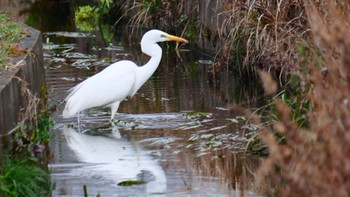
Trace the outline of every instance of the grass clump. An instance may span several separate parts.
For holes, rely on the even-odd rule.
[[[75,23],[76,27],[82,31],[85,31],[90,32],[96,30],[98,30],[99,26],[104,22],[101,21],[108,20],[107,15],[110,10],[114,10],[115,7],[118,7],[118,1],[114,2],[113,1],[113,0],[101,0],[97,2],[90,5],[86,5],[78,7],[78,9],[75,13]]]
[[[33,197],[50,196],[54,186],[51,182],[49,173],[45,171],[45,169],[39,166],[46,166],[49,152],[48,147],[48,143],[50,139],[49,128],[53,125],[53,121],[50,118],[47,112],[42,112],[38,115],[36,124],[31,128],[28,123],[22,124],[14,133],[12,137],[13,141],[12,149],[6,150],[6,153],[0,153],[5,154],[4,161],[0,161],[0,196],[18,197],[23,196]]]
[[[12,149],[6,151],[4,161],[1,161],[0,172],[0,196],[18,197],[23,196],[34,197],[39,196],[50,196],[53,186],[50,180],[50,175],[42,168],[39,166],[46,166],[48,154],[48,143],[50,138],[49,133],[49,129],[53,122],[49,117],[47,113],[42,113],[37,118],[37,125],[30,130],[27,124],[21,125],[13,135],[13,142]]]
[[[19,54],[23,54],[20,52],[22,51],[19,45],[18,44],[19,40],[25,37],[26,36],[26,32],[24,28],[20,25],[19,24],[12,21],[11,20],[7,14],[3,12],[0,12],[0,70],[4,69],[7,66],[8,62],[8,58],[11,56],[15,56]]]
[[[49,147],[48,149],[50,139],[49,130],[53,123],[48,112],[45,108],[47,104],[47,90],[46,86],[42,86],[40,100],[33,95],[28,88],[28,84],[24,81],[20,79],[21,85],[21,92],[25,95],[26,101],[25,107],[19,115],[21,121],[17,123],[16,127],[4,135],[0,136],[0,140],[9,142],[2,149],[6,151],[0,153],[0,196],[8,196],[12,197],[27,196],[50,196],[53,186],[50,180],[50,176],[46,169],[47,163],[50,156]]]
[[[95,30],[96,26],[98,26],[98,21],[99,15],[96,8],[89,6],[91,5],[88,5],[79,7],[78,12],[75,12],[75,23],[77,27],[78,28],[83,31],[91,31]]]
[[[10,197],[18,197],[22,196],[33,197],[41,197],[51,196],[50,194],[52,190],[52,185],[49,180],[50,180],[50,176],[44,170],[37,166],[37,163],[28,159],[18,158],[14,159],[6,158],[2,165],[0,173],[0,196],[4,195]]]

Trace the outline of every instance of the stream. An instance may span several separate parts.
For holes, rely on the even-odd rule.
[[[74,15],[67,2],[37,1],[31,5],[16,7],[19,2],[14,1],[6,8],[11,12],[17,13],[26,23],[43,32],[43,48],[49,99],[49,109],[52,113],[51,117],[55,123],[50,132],[51,136],[50,148],[52,157],[49,166],[52,182],[56,184],[52,196],[99,196],[103,197],[118,196],[260,196],[254,186],[254,172],[259,163],[259,159],[246,153],[246,146],[250,137],[254,136],[260,125],[249,124],[246,110],[253,110],[262,106],[261,100],[262,92],[255,83],[242,80],[237,72],[224,68],[215,74],[212,66],[216,56],[207,54],[190,43],[186,45],[171,43],[161,43],[163,55],[160,65],[153,75],[132,98],[122,102],[112,125],[109,121],[110,109],[96,108],[84,111],[81,115],[79,125],[77,118],[63,119],[62,112],[67,91],[83,80],[97,73],[112,63],[121,60],[132,60],[138,65],[144,65],[149,58],[141,52],[139,43],[146,30],[127,26],[117,26],[113,28],[104,26],[92,32],[80,32],[74,26]],[[18,13],[17,10],[25,10]]]
[[[53,157],[49,167],[53,181],[57,186],[52,196],[84,196],[84,194],[106,196],[242,196],[257,196],[252,187],[254,179],[252,172],[257,166],[257,160],[244,154],[248,138],[257,130],[257,125],[247,125],[243,107],[235,107],[244,97],[252,93],[240,88],[229,70],[220,73],[220,84],[210,82],[212,58],[183,44],[176,52],[174,43],[163,44],[163,57],[160,65],[155,73],[132,99],[123,101],[113,124],[109,122],[110,110],[99,108],[88,110],[81,114],[81,119],[79,125],[77,118],[63,119],[61,114],[64,107],[64,100],[70,88],[114,62],[123,59],[130,59],[141,65],[147,61],[146,55],[141,54],[138,42],[142,34],[128,34],[130,27],[120,27],[111,42],[106,45],[99,32],[88,33],[78,32],[52,32],[44,33],[44,52],[47,70],[47,84],[49,88],[50,106],[57,109],[52,115],[56,126],[51,130],[52,138],[50,145]]]

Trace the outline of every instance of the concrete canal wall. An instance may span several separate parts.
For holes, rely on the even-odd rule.
[[[42,39],[41,32],[28,26],[24,25],[24,27],[28,30],[29,36],[21,41],[20,44],[27,52],[20,56],[19,57],[11,58],[10,63],[14,65],[19,64],[13,69],[11,69],[4,72],[0,73],[0,135],[4,135],[17,126],[17,122],[21,121],[22,116],[30,103],[30,94],[39,99],[40,95],[40,91],[45,79],[42,48]]]

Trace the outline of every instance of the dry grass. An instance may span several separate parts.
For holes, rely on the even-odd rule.
[[[131,26],[137,26],[145,28],[156,28],[167,29],[170,27],[174,28],[178,27],[179,20],[184,12],[184,4],[185,0],[176,1],[160,0],[136,0],[132,1],[125,1],[122,6],[125,8],[125,13],[122,17],[128,18],[128,24]]]
[[[218,23],[216,36],[226,41],[226,46],[221,46],[222,56],[213,66],[219,68],[231,60],[243,66],[241,70],[258,67],[273,71],[278,70],[282,73],[299,72],[303,66],[307,72],[299,75],[303,84],[310,84],[311,88],[307,93],[307,99],[311,106],[308,116],[309,123],[305,129],[301,129],[300,125],[291,119],[292,110],[279,100],[274,100],[281,120],[274,124],[272,130],[285,135],[286,141],[283,145],[279,144],[271,130],[267,128],[263,129],[261,136],[269,148],[270,155],[262,164],[257,176],[260,184],[268,184],[268,193],[284,196],[350,196],[350,161],[349,157],[350,149],[350,52],[350,11],[350,2],[342,0],[338,1],[327,0],[323,1],[314,0],[257,0],[253,1],[235,0],[231,1],[227,0],[223,5],[221,15],[227,16],[222,23]],[[266,80],[264,85],[270,95],[274,93],[276,86],[264,72],[260,72],[261,77]],[[176,7],[179,14],[184,13],[179,5]],[[297,49],[304,45],[303,52]],[[202,32],[204,28],[199,28],[197,32]]]
[[[254,1],[237,0],[233,1],[226,1],[222,14],[227,16],[222,25],[217,27],[219,36],[227,40],[226,43],[232,46],[232,53],[235,54],[234,62],[238,67],[240,63],[244,66],[239,70],[251,70],[257,67],[263,68],[267,70],[281,71],[287,73],[295,71],[299,69],[297,47],[299,42],[303,40],[307,30],[305,27],[305,14],[303,4],[298,0],[260,0]]]
[[[310,58],[305,62],[309,72],[303,79],[313,85],[308,97],[313,106],[308,115],[309,127],[302,131],[296,123],[290,120],[290,109],[278,100],[275,101],[282,120],[274,125],[274,131],[285,134],[288,141],[283,145],[279,145],[270,130],[265,130],[262,135],[264,141],[269,145],[270,157],[263,162],[259,171],[260,183],[264,183],[264,178],[270,177],[275,188],[283,196],[350,196],[350,161],[349,157],[350,147],[350,106],[349,102],[350,94],[350,47],[349,43],[350,21],[350,4],[346,1],[336,1],[326,0],[320,4],[306,0],[304,4],[311,29],[311,36],[313,41],[308,47],[314,47],[313,51],[317,51],[323,61],[316,62]]]
[[[123,4],[130,25],[151,28],[171,29],[177,31],[182,31],[182,35],[189,37],[192,43],[197,43],[202,45],[204,40],[210,41],[214,51],[217,51],[218,61],[212,66],[218,69],[226,65],[234,67],[239,67],[239,71],[246,70],[251,70],[256,67],[289,72],[298,70],[300,68],[297,50],[298,45],[305,37],[308,31],[305,27],[306,21],[306,15],[303,4],[301,0],[258,0],[254,1],[236,0],[221,0],[214,16],[203,17],[208,18],[215,17],[212,19],[201,19],[203,14],[209,14],[211,9],[217,9],[215,8],[205,7],[207,3],[196,1],[188,2],[184,0],[179,1],[159,0],[135,0],[133,1],[127,1]],[[208,26],[210,22],[217,29],[210,29]]]

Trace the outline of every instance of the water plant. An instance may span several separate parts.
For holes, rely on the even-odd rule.
[[[98,25],[98,21],[99,15],[96,8],[89,5],[85,5],[87,6],[81,6],[75,14],[75,23],[77,27],[78,28],[83,31],[91,31],[95,30]]]
[[[112,7],[117,5],[118,1],[117,0],[114,4],[112,0],[102,0],[97,3],[92,5],[88,5],[80,6],[76,12],[75,13],[75,23],[76,27],[82,31],[89,31],[87,32],[93,31],[98,29],[103,17],[107,15],[108,12]]]

